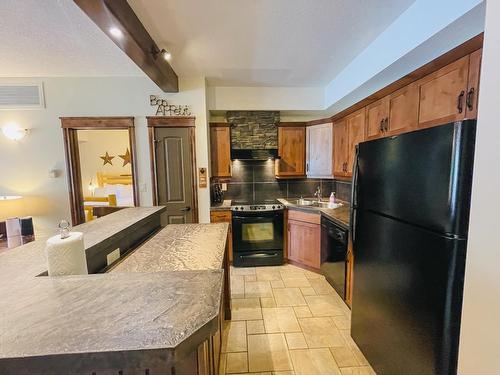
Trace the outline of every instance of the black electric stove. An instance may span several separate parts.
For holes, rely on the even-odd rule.
[[[275,200],[255,201],[247,201],[237,200],[232,202],[233,248],[233,266],[239,267],[279,265],[283,264],[283,234],[284,226],[283,219],[284,205]]]

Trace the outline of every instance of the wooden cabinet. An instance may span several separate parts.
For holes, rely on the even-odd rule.
[[[477,110],[479,87],[479,81],[481,64],[482,56],[482,49],[481,49],[470,54],[469,66],[468,83],[468,89],[466,99],[466,118],[472,119],[473,118],[477,118]]]
[[[346,117],[346,121],[348,134],[347,154],[347,165],[346,172],[347,176],[352,176],[352,170],[355,154],[355,150],[357,145],[361,142],[365,140],[365,108],[361,108],[363,109],[357,111],[350,115]]]
[[[455,121],[464,120],[466,112],[465,103],[468,81],[469,55],[462,58],[425,77],[417,82],[419,91],[420,102],[419,115],[419,127],[427,127]]]
[[[307,177],[316,178],[333,178],[333,124],[330,123],[315,125],[306,127],[306,173]]]
[[[320,269],[320,241],[321,237],[320,214],[305,213],[300,211],[288,210],[287,235],[287,252],[289,260],[315,269]]]
[[[228,254],[229,260],[232,264],[233,258],[232,233],[232,214],[230,210],[219,210],[215,211],[211,211],[210,214],[210,219],[211,223],[216,223],[225,222],[229,223],[228,242]]]
[[[352,166],[354,158],[356,145],[365,140],[365,123],[366,119],[365,112],[365,108],[361,109],[334,123],[334,155],[333,159],[334,169],[334,176],[338,178],[347,178],[352,176]]]
[[[277,178],[293,178],[305,176],[305,159],[306,135],[305,124],[299,125],[292,125],[288,124],[285,126],[278,126],[278,151],[279,159],[276,160],[275,169],[275,174]]]
[[[210,123],[210,144],[212,177],[231,177],[230,134],[230,129],[228,124]]]
[[[334,165],[334,177],[343,177],[347,176],[348,154],[348,134],[347,123],[345,117],[337,122],[335,122],[333,127],[334,149],[333,163]]]
[[[385,123],[389,116],[389,97],[385,97],[371,104],[366,107],[366,140],[376,139],[384,136],[384,129]]]
[[[417,127],[418,122],[419,100],[418,84],[414,83],[404,87],[388,96],[387,100],[389,113],[384,127],[385,136],[399,134],[413,130]]]
[[[410,84],[383,98],[371,104],[366,107],[366,140],[370,140],[391,135],[400,134],[415,129],[418,123],[418,111],[419,105],[418,86],[415,84]]]

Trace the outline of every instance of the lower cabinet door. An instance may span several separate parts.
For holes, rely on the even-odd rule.
[[[288,225],[288,249],[289,259],[313,268],[320,269],[320,225],[292,220],[289,220]]]

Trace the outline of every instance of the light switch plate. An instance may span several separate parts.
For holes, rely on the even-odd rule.
[[[112,253],[107,254],[107,266],[109,266],[119,259],[120,257],[120,249],[118,248],[111,252]]]

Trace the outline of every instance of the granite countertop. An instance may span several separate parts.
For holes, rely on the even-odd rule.
[[[316,212],[330,219],[345,229],[349,229],[350,215],[350,206],[348,202],[340,201],[343,205],[340,207],[335,209],[315,207],[313,206],[302,206],[296,205],[290,202],[286,199],[277,199],[280,203],[284,204],[287,209],[290,209],[307,212]]]
[[[210,208],[211,211],[216,211],[220,210],[223,211],[230,210],[231,206],[231,200],[225,200],[221,203],[217,204],[212,204]]]
[[[46,270],[44,250],[45,238],[0,254],[0,328],[0,367],[29,373],[29,366],[37,369],[50,363],[49,372],[64,369],[77,369],[86,364],[118,363],[132,367],[147,363],[164,364],[173,358],[180,358],[191,351],[215,329],[220,307],[223,282],[222,259],[226,240],[227,224],[186,225],[169,225],[137,249],[109,273],[77,276],[51,277],[35,277]],[[124,231],[132,225],[162,211],[163,207],[125,209],[74,228],[84,234],[86,249]],[[173,266],[160,266],[172,260]],[[140,263],[152,261],[153,267]],[[185,339],[194,336],[196,343]],[[29,362],[19,360],[30,356]],[[195,257],[200,260],[190,264]]]
[[[222,269],[228,228],[229,223],[216,223],[214,224],[186,224],[168,225],[113,268],[110,272],[154,272],[163,271],[196,270]]]

